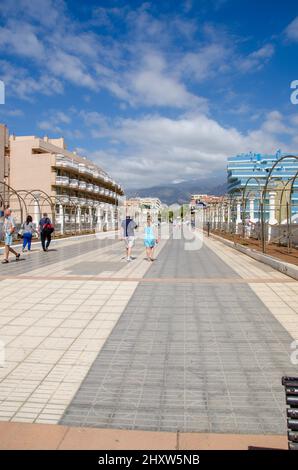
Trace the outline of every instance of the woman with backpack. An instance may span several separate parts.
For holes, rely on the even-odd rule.
[[[23,239],[23,243],[22,252],[23,250],[23,253],[28,245],[28,251],[31,251],[31,245],[33,233],[37,232],[34,226],[32,216],[28,215],[26,220],[23,225],[23,233],[22,235]]]
[[[50,244],[51,242],[51,236],[54,230],[54,227],[47,213],[44,213],[39,223],[39,230],[41,241],[43,251],[47,252]]]

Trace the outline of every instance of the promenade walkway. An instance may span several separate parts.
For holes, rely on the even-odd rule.
[[[142,240],[138,241],[134,252],[135,260],[127,264],[123,258],[123,244],[117,240],[70,241],[56,245],[57,251],[31,253],[24,261],[0,267],[0,338],[6,345],[6,364],[0,371],[0,420],[34,423],[45,423],[87,427],[132,429],[136,430],[258,434],[283,434],[285,430],[285,405],[281,377],[285,374],[297,375],[298,369],[290,361],[291,343],[298,335],[298,285],[296,281],[213,240],[205,239],[202,249],[195,251],[184,251],[184,240],[169,240],[160,242],[158,259],[152,264],[145,261]]]

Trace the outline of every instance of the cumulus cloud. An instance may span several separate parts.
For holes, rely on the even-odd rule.
[[[127,81],[132,103],[143,103],[149,106],[163,106],[180,108],[198,106],[207,106],[207,100],[190,93],[186,88],[182,82],[181,82],[167,70],[166,62],[160,54],[149,53],[144,57],[141,65],[137,70],[130,73]]]
[[[278,129],[269,123],[278,122],[281,126],[281,120],[276,112],[267,116],[266,125],[243,134],[233,127],[225,127],[216,121],[201,113],[172,119],[157,115],[149,115],[139,119],[120,119],[113,125],[109,125],[106,121],[97,132],[93,129],[93,136],[102,139],[111,139],[110,151],[93,151],[92,156],[128,187],[148,187],[176,180],[189,180],[195,177],[211,175],[215,172],[222,171],[224,177],[227,157],[241,152],[258,151],[273,153],[279,148],[286,148],[286,144],[276,137]]]

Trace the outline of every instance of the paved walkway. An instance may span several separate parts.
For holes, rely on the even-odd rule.
[[[1,308],[0,317],[0,338],[6,345],[6,364],[0,371],[0,420],[85,426],[165,431],[260,434],[281,434],[285,432],[285,412],[284,393],[280,383],[283,374],[297,375],[298,369],[290,363],[290,344],[298,335],[298,284],[290,278],[215,241],[206,239],[202,249],[195,251],[184,251],[184,240],[169,240],[160,244],[158,260],[151,264],[145,261],[142,241],[137,242],[134,262],[127,264],[122,258],[123,245],[115,240],[93,240],[60,244],[56,251],[32,253],[22,262],[0,267]]]
[[[58,425],[4,422],[0,424],[0,450],[108,450],[184,450],[247,450],[249,446],[273,449],[288,449],[287,436],[281,436],[217,434],[182,433],[178,432],[160,432],[128,430],[88,428]]]

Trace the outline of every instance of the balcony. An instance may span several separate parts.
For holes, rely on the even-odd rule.
[[[94,186],[93,184],[89,184],[88,182],[87,187],[87,191],[92,192],[93,192]]]
[[[79,202],[79,198],[77,197],[72,196],[74,197],[70,197],[70,202],[74,204],[78,204]]]
[[[93,205],[95,201],[92,199],[87,199],[87,202],[88,206],[93,206]]]
[[[94,193],[98,194],[100,189],[98,186],[94,185],[93,192],[94,190]]]
[[[86,173],[92,176],[93,176],[94,172],[94,168],[89,166],[87,166],[86,169]]]
[[[87,202],[85,198],[79,198],[79,199],[78,203],[82,206],[84,206],[88,203]]]
[[[62,168],[72,168],[73,166],[73,162],[62,154],[56,154],[56,166]]]
[[[56,176],[56,185],[63,186],[68,186],[70,182],[69,178],[66,176]]]
[[[70,179],[70,180],[69,184],[71,188],[78,188],[79,184],[79,181],[76,179]]]
[[[60,168],[64,168],[73,170],[75,171],[79,171],[79,164],[73,160],[70,159],[65,156],[66,155],[60,154],[56,154],[56,166]]]
[[[69,196],[65,195],[57,195],[57,200],[59,204],[68,204],[69,202]]]
[[[78,166],[79,173],[83,174],[87,174],[87,168],[85,164],[81,163],[79,163]]]
[[[105,179],[105,174],[103,172],[99,172],[99,173],[98,177],[103,180]]]
[[[79,181],[79,189],[82,190],[86,190],[87,186],[87,183],[83,181]]]

